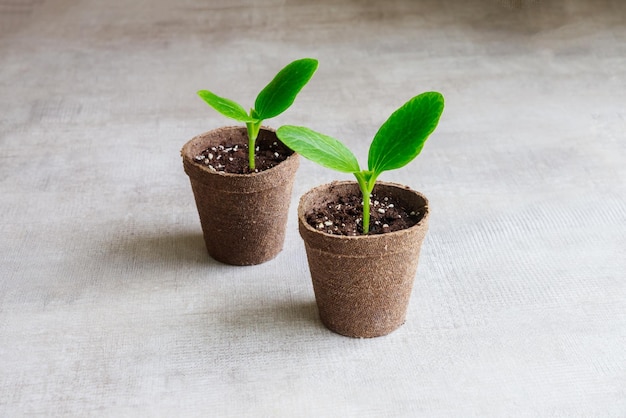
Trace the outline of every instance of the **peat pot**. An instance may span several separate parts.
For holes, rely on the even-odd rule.
[[[420,249],[428,228],[428,201],[425,196],[405,186],[392,183],[378,182],[374,190],[380,197],[386,196],[394,199],[407,210],[423,213],[423,217],[415,226],[391,233],[354,236],[333,235],[317,230],[306,222],[306,214],[318,207],[324,206],[336,200],[337,196],[360,195],[360,191],[356,182],[343,181],[322,185],[311,190],[301,197],[298,209],[298,220],[300,234],[304,241],[317,305],[321,321],[331,331],[350,337],[375,337],[389,334],[404,323],[418,263]]]
[[[293,183],[299,163],[299,156],[293,152],[286,160],[267,170],[249,174],[233,174],[211,170],[207,167],[194,162],[194,157],[210,146],[215,146],[231,138],[234,143],[248,143],[247,131],[245,127],[224,127],[196,136],[185,144],[181,151],[185,171],[189,177],[201,223],[204,239],[209,255],[220,262],[233,265],[253,265],[263,263],[276,257],[283,247],[285,230]],[[260,131],[257,141],[263,140],[279,141],[273,129],[263,127]]]

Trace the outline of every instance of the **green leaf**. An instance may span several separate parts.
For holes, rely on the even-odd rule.
[[[444,107],[444,98],[439,92],[427,92],[414,97],[393,113],[385,123],[379,129],[370,146],[368,157],[368,168],[377,175],[384,171],[400,168],[412,161],[421,151],[427,138],[436,128]]]
[[[218,96],[211,92],[206,90],[199,90],[197,93],[204,101],[224,116],[243,122],[257,122],[258,120],[248,115],[243,107],[231,100]]]
[[[255,102],[255,109],[260,119],[268,119],[276,116],[282,113],[292,105],[297,95],[308,82],[317,68],[318,64],[317,60],[309,58],[304,58],[293,62],[284,67],[275,77],[259,94]]]
[[[339,141],[331,137],[316,132],[304,127],[286,125],[279,128],[276,133],[278,137],[281,141],[295,152],[312,161],[323,166],[337,171],[349,173],[359,172],[360,168],[357,159],[347,147]]]

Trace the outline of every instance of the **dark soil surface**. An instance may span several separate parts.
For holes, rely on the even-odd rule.
[[[252,172],[249,168],[248,159],[248,143],[236,143],[235,140],[226,141],[216,146],[212,146],[193,158],[197,163],[206,166],[212,170],[217,171],[221,171],[234,174],[249,174],[253,172],[260,172],[271,168],[283,161],[294,152],[279,141],[274,138],[265,138],[262,131],[258,137],[256,143],[255,162],[256,168]]]
[[[352,236],[362,235],[362,216],[363,208],[361,195],[340,197],[337,201],[333,202],[306,215],[307,222],[313,227],[328,234]],[[381,234],[406,229],[418,223],[423,217],[422,213],[407,210],[390,198],[373,194],[371,200],[370,234]]]

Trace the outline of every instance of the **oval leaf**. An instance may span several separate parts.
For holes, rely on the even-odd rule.
[[[310,58],[304,58],[293,62],[284,67],[264,89],[259,94],[255,102],[255,109],[260,119],[268,119],[276,116],[282,113],[292,105],[297,95],[308,82],[316,70],[318,65],[318,61]]]
[[[339,141],[331,137],[319,133],[304,127],[286,125],[279,128],[276,133],[278,137],[281,141],[295,152],[312,161],[323,166],[337,171],[349,173],[359,172],[360,168],[357,159],[347,147]]]
[[[248,115],[243,107],[231,100],[218,96],[211,92],[206,90],[199,90],[197,93],[204,101],[224,116],[243,122],[256,122],[257,120]]]
[[[436,128],[444,107],[444,98],[439,92],[427,92],[414,97],[393,113],[385,123],[379,129],[370,146],[368,158],[368,169],[378,175],[384,171],[400,168],[412,161],[421,151],[427,138]]]

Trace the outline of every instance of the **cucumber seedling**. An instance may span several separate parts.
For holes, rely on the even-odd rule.
[[[241,105],[231,100],[219,96],[207,90],[201,90],[196,93],[209,105],[224,116],[246,123],[249,149],[248,154],[249,167],[252,172],[255,168],[255,143],[263,120],[274,117],[282,113],[292,105],[297,95],[312,77],[318,66],[318,61],[310,58],[304,58],[292,62],[283,68],[263,90],[258,94],[253,107],[248,114]]]
[[[421,151],[427,138],[436,128],[444,107],[444,98],[439,92],[426,92],[414,97],[394,112],[379,129],[371,143],[368,155],[368,170],[362,170],[354,154],[340,141],[307,128],[287,125],[280,127],[277,131],[278,138],[287,146],[304,157],[323,166],[340,172],[351,173],[356,177],[363,199],[363,234],[369,234],[370,208],[370,197],[378,177],[382,172],[400,168],[412,161]]]

